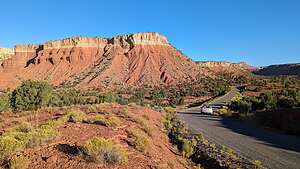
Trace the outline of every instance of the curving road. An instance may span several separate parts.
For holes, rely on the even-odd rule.
[[[251,160],[257,159],[263,162],[263,165],[269,168],[276,169],[300,169],[300,137],[282,134],[261,128],[254,125],[237,120],[215,116],[200,114],[200,107],[194,108],[178,112],[178,115],[186,122],[192,133],[196,134],[201,133],[213,142],[220,145],[224,145],[233,149],[241,155],[241,156]],[[233,97],[236,92],[236,88],[225,95],[226,99],[220,98],[216,101],[215,101],[210,104],[216,104],[227,102]]]

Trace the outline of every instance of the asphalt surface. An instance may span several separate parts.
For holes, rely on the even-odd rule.
[[[275,169],[300,169],[300,137],[282,134],[256,126],[252,124],[243,122],[238,120],[209,115],[200,114],[200,108],[198,107],[179,112],[178,114],[187,124],[193,134],[201,133],[211,141],[217,144],[231,148],[237,152],[241,156],[250,160],[260,160],[265,167]],[[217,104],[227,102],[237,93],[235,87],[232,91],[220,98],[209,104]]]

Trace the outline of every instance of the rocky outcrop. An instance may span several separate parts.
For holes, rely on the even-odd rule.
[[[15,54],[1,64],[0,71],[0,87],[13,87],[19,84],[22,80],[31,79],[46,80],[55,84],[79,88],[110,87],[118,85],[137,85],[146,84],[150,85],[167,84],[194,79],[198,71],[197,65],[167,42],[167,38],[158,33],[137,33],[118,36],[111,38],[74,37],[61,40],[50,41],[37,45],[17,45],[15,48]]]
[[[293,64],[286,64],[272,65],[265,67],[262,68],[256,71],[255,70],[255,74],[270,76],[290,75],[293,75],[300,76],[300,63],[295,63]]]
[[[244,62],[237,63],[223,62],[208,61],[206,62],[197,62],[198,67],[199,66],[201,74],[213,76],[216,75],[227,75],[231,76],[236,77],[243,75],[247,75],[248,74],[252,71],[253,67],[249,65]]]
[[[9,56],[14,54],[14,49],[8,48],[0,48],[0,64],[1,64],[3,60],[7,59]]]

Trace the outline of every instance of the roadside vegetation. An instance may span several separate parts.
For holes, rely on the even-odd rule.
[[[207,77],[198,78],[195,82],[174,85],[155,87],[143,86],[139,88],[129,89],[120,89],[113,92],[105,92],[99,89],[85,91],[81,91],[70,88],[66,88],[56,87],[44,81],[37,81],[29,80],[25,81],[13,91],[6,90],[0,92],[0,112],[11,110],[15,112],[28,111],[40,109],[42,107],[58,107],[74,105],[95,104],[108,102],[109,103],[118,103],[124,105],[138,105],[155,107],[157,108],[170,106],[175,107],[179,105],[185,104],[185,98],[190,97],[196,98],[207,97],[215,97],[223,94],[230,89],[226,81],[225,81],[220,78],[214,79]]]
[[[170,140],[173,144],[177,146],[178,150],[182,153],[182,155],[190,160],[195,163],[195,168],[219,168],[225,169],[248,168],[264,168],[259,160],[255,160],[252,162],[246,160],[242,158],[233,150],[222,145],[217,145],[213,143],[207,139],[202,135],[190,135],[186,126],[184,122],[177,117],[175,111],[168,109],[166,112],[165,118],[162,120]]]
[[[255,121],[262,125],[281,130],[289,134],[300,135],[300,126],[298,122],[300,120],[300,116],[298,112],[300,109],[300,90],[296,89],[292,89],[290,90],[281,90],[273,91],[262,93],[258,96],[244,96],[238,97],[233,100],[229,106],[229,111],[234,112],[239,112],[241,117],[252,117]]]

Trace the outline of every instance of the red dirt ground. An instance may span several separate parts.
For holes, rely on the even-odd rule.
[[[41,110],[35,114],[33,119],[31,112],[22,113],[20,114],[6,113],[0,116],[2,120],[4,119],[5,124],[0,127],[2,131],[15,125],[18,121],[23,120],[40,123],[47,120],[60,116],[70,109],[80,109],[86,112],[89,117],[96,114],[108,114],[118,117],[121,123],[116,129],[100,125],[83,123],[74,123],[68,122],[58,128],[59,136],[51,143],[24,150],[25,151],[19,154],[31,160],[31,164],[29,166],[30,169],[41,169],[39,168],[49,169],[58,168],[63,169],[72,168],[77,169],[108,168],[131,169],[142,169],[146,168],[153,169],[159,168],[170,169],[190,168],[187,162],[182,158],[168,141],[168,139],[162,128],[161,121],[161,113],[147,108],[134,106],[123,106],[116,104],[101,105],[103,106],[97,106],[93,105],[93,109],[89,108],[92,106],[77,106],[61,108],[56,108]],[[94,137],[102,137],[111,139],[126,149],[128,153],[128,163],[117,166],[109,166],[97,163],[87,161],[82,155],[78,154],[76,155],[67,153],[58,148],[65,145],[72,146],[82,146],[84,142]],[[146,154],[136,150],[127,144],[127,138],[126,129],[131,128],[141,128],[143,127],[129,119],[118,116],[119,114],[126,111],[136,117],[141,117],[145,114],[149,117],[148,124],[153,129],[153,136],[151,139],[151,150]]]

